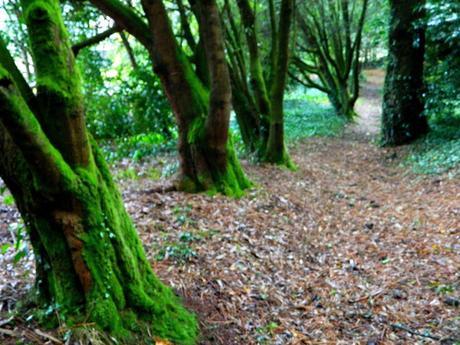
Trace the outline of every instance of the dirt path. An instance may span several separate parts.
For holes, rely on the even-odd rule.
[[[123,195],[157,273],[181,295],[200,318],[204,335],[202,344],[440,344],[454,344],[453,339],[460,339],[459,307],[455,306],[460,297],[460,183],[445,176],[427,177],[415,175],[398,164],[403,151],[385,150],[372,145],[365,134],[375,135],[378,131],[377,89],[369,77],[369,88],[363,91],[364,101],[357,108],[362,117],[350,132],[361,136],[347,135],[340,138],[316,138],[301,141],[290,150],[299,170],[295,172],[264,166],[244,165],[257,187],[239,200],[216,196],[175,193],[162,194],[145,192],[156,181],[142,180],[122,183]],[[1,290],[0,305],[6,305],[6,290]]]
[[[380,131],[380,122],[382,99],[382,88],[384,80],[384,70],[375,69],[373,70],[368,70],[364,71],[365,80],[366,80],[360,92],[360,97],[357,102],[356,106],[356,110],[359,116],[355,125],[350,126],[350,131],[359,135],[364,135],[372,139],[376,138]]]

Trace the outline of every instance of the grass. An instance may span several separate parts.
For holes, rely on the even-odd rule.
[[[414,172],[422,174],[439,174],[449,172],[454,176],[460,173],[460,122],[459,124],[441,125],[432,125],[432,130],[428,135],[418,141],[413,145],[412,152],[407,159]]]
[[[340,135],[347,121],[342,118],[338,117],[330,104],[326,94],[314,89],[307,89],[302,87],[298,87],[287,94],[285,98],[285,137],[287,142],[291,144],[299,140],[311,137],[330,137]],[[247,156],[238,128],[236,118],[232,115],[231,126],[236,150],[240,156]]]
[[[344,119],[337,116],[328,99],[326,94],[315,89],[307,89],[302,87],[298,87],[287,94],[285,104],[285,131],[288,142],[296,141],[303,138],[314,137],[335,136],[340,134],[346,123]]]

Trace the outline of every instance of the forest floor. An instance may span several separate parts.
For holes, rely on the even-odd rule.
[[[203,333],[202,344],[454,344],[460,341],[460,179],[447,175],[417,175],[401,163],[409,148],[383,149],[373,144],[379,129],[379,121],[382,74],[370,71],[356,110],[362,117],[336,138],[311,138],[298,141],[290,147],[290,153],[298,168],[295,172],[263,165],[243,164],[256,187],[238,200],[217,195],[149,192],[159,183],[150,179],[127,180],[120,182],[127,209],[131,213],[154,269],[164,282],[172,286],[199,316]],[[18,317],[6,323],[7,313],[32,282],[33,262],[30,254],[13,265],[13,251],[7,248],[0,258],[0,344],[12,338],[1,330],[5,329],[29,340],[42,337]],[[0,204],[0,241],[8,241],[7,224],[18,221],[14,207]]]

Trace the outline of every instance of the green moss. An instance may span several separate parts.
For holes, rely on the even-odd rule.
[[[188,133],[187,138],[189,144],[200,144],[200,141],[204,140],[205,130],[205,124],[206,118],[203,116],[198,116],[191,122]]]
[[[63,22],[58,0],[22,0],[24,11],[24,16],[29,27],[33,28],[34,35],[30,35],[30,39],[37,76],[37,86],[65,98],[75,104],[81,104],[81,84],[79,75],[76,71],[73,63],[69,64],[69,59],[73,59],[66,31],[63,26]]]
[[[223,173],[218,171],[214,172],[214,178],[216,190],[221,193],[228,196],[239,197],[244,196],[244,191],[252,186],[251,181],[246,177],[234,150],[233,140],[231,135],[229,135],[229,139],[227,145],[227,169]]]
[[[145,256],[142,244],[123,206],[121,196],[116,189],[98,150],[95,148],[95,159],[99,173],[96,179],[86,174],[80,174],[84,184],[89,190],[82,201],[86,207],[87,231],[83,237],[85,261],[94,278],[89,300],[94,302],[96,307],[88,308],[91,318],[105,330],[122,337],[133,336],[143,327],[133,327],[136,323],[149,325],[154,335],[172,341],[177,344],[194,344],[198,333],[196,318],[184,308],[178,298],[156,278]],[[107,322],[107,314],[111,316]],[[110,181],[104,181],[107,176]]]

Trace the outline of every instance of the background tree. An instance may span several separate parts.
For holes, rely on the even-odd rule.
[[[163,2],[159,0],[141,2],[147,23],[131,8],[116,0],[90,0],[94,5],[107,15],[111,17],[117,24],[139,40],[149,52],[155,73],[159,76],[176,118],[179,136],[180,174],[176,186],[179,190],[192,191],[214,190],[230,195],[240,195],[250,184],[244,175],[233,149],[232,143],[228,139],[229,119],[223,116],[224,112],[210,113],[209,110],[214,101],[213,97],[217,94],[206,89],[193,69],[188,58],[185,53],[179,46],[171,26],[170,20]]]
[[[283,0],[278,11],[273,1],[268,1],[268,7],[264,9],[269,25],[269,49],[260,50],[262,34],[258,25],[258,17],[261,11],[256,11],[257,3],[254,9],[247,0],[238,0],[236,5],[242,25],[241,30],[235,17],[236,9],[228,0],[224,4],[223,12],[225,15],[227,48],[233,87],[234,107],[244,142],[250,151],[258,151],[259,157],[266,162],[293,167],[285,147],[284,136],[284,97],[287,79],[287,68],[289,63],[290,43],[294,13],[294,0]],[[267,62],[265,70],[261,67],[263,62]],[[248,54],[244,53],[247,46]]]
[[[297,18],[300,33],[298,37],[297,48],[298,53],[294,59],[293,68],[291,74],[299,82],[307,87],[315,88],[326,93],[337,114],[351,120],[356,117],[354,107],[359,95],[360,58],[362,34],[368,4],[368,0],[338,0],[328,1],[322,0],[311,3],[305,3],[299,7],[299,14]]]
[[[361,54],[362,68],[380,68],[385,65],[388,48],[388,34],[389,4],[387,0],[369,0],[369,3],[363,28],[361,50]]]
[[[423,113],[424,107],[423,93],[424,89],[423,73],[424,69],[425,39],[425,13],[424,9],[425,1],[421,0],[390,0],[389,52],[389,59],[385,83],[382,120],[382,144],[387,146],[406,144],[420,137],[428,131],[428,122]]]
[[[34,94],[16,66],[3,41],[0,46],[0,174],[14,197],[28,230],[36,260],[36,287],[39,306],[55,308],[69,324],[94,322],[97,327],[124,341],[142,344],[149,332],[180,344],[194,344],[197,334],[196,319],[183,308],[174,293],[156,278],[145,256],[143,248],[99,150],[85,128],[84,108],[80,77],[75,65],[72,51],[62,20],[58,0],[24,0],[21,5],[28,30],[35,74],[37,92]]]

